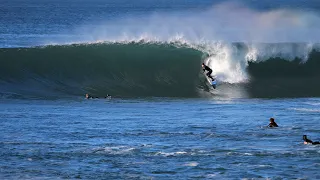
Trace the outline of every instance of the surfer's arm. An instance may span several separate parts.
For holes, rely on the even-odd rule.
[[[272,125],[274,124],[270,124],[266,127],[271,127],[271,128],[276,126]]]

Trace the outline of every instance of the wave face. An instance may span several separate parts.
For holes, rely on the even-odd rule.
[[[26,48],[6,48],[0,49],[0,90],[2,97],[16,98],[37,97],[47,98],[54,97],[83,96],[85,92],[101,98],[107,94],[119,97],[198,97],[209,95],[231,97],[301,97],[320,96],[320,54],[317,50],[318,44],[311,45],[303,43],[253,44],[240,43],[222,44],[218,43],[212,44],[210,49],[207,45],[194,45],[175,42],[170,43],[150,42],[130,42],[126,43],[110,43],[63,45]],[[200,65],[203,61],[210,65],[219,82],[218,90],[211,92],[201,71]]]
[[[257,63],[250,62],[247,70],[251,77],[250,82],[246,88],[251,97],[265,97],[269,98],[278,97],[320,97],[320,52],[313,51],[309,54],[307,62],[303,63],[300,59],[296,58],[292,61],[287,61],[278,57],[269,59],[268,61]]]
[[[7,92],[11,94],[25,94],[41,96],[82,95],[86,92],[96,96],[104,96],[107,94],[111,94],[115,96],[126,97],[165,96],[185,97],[196,96],[196,85],[198,78],[199,69],[202,53],[199,51],[185,47],[177,47],[170,44],[150,44],[138,43],[116,44],[69,45],[61,46],[54,46],[27,48],[1,49],[0,57],[2,66],[0,67],[1,81],[1,93]]]

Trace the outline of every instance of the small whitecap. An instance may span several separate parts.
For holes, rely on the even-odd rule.
[[[303,112],[320,112],[320,109],[315,109],[301,108],[289,108],[289,110],[291,110]]]
[[[129,153],[135,150],[136,148],[124,146],[114,146],[110,147],[104,147],[96,148],[92,151],[95,153],[99,153],[116,154],[124,154]]]
[[[178,155],[187,154],[187,152],[182,152],[184,151],[180,152],[172,152],[168,153],[164,152],[158,152],[154,155],[159,155],[167,157],[170,156]]]
[[[175,152],[175,154],[186,154],[187,152],[182,151],[180,152]]]
[[[257,165],[257,167],[273,167],[270,165]]]
[[[216,173],[214,174],[207,174],[206,177],[210,178],[215,177],[219,174]]]
[[[199,163],[195,162],[190,162],[183,165],[186,166],[193,167],[198,166]]]

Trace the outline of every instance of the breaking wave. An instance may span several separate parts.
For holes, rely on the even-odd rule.
[[[103,22],[89,22],[83,25],[77,25],[74,31],[68,32],[62,36],[53,36],[26,39],[26,47],[12,44],[0,44],[4,48],[0,49],[0,92],[3,98],[48,97],[59,97],[82,96],[86,92],[98,97],[108,94],[121,97],[213,97],[250,97],[320,97],[320,48],[319,41],[320,18],[318,10],[306,11],[302,9],[281,9],[259,10],[251,9],[236,3],[229,2],[202,9],[190,9],[183,11],[157,12],[151,14],[123,16]],[[207,63],[212,69],[218,81],[218,89],[213,91],[207,83],[199,65],[203,62]],[[24,37],[17,35],[17,42],[22,42]]]
[[[238,43],[224,44],[218,43],[208,45],[197,45],[180,42],[142,42],[82,44],[61,45],[25,48],[6,48],[0,49],[0,91],[3,97],[58,97],[81,96],[85,93],[89,93],[95,96],[100,97],[110,94],[117,97],[199,97],[210,94],[232,97],[298,97],[319,96],[320,83],[320,53],[316,51],[317,44],[312,45],[304,43],[282,43],[254,44]],[[212,91],[207,84],[204,76],[201,72],[200,62],[205,62],[210,65],[219,82],[217,90]]]

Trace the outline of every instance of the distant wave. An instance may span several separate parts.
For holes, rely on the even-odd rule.
[[[42,97],[57,97],[82,96],[86,92],[98,97],[108,94],[120,97],[200,97],[211,92],[201,71],[200,64],[204,61],[211,66],[219,82],[218,90],[213,94],[230,97],[299,97],[320,96],[320,70],[320,53],[309,44],[299,43],[257,44],[235,43],[221,45],[220,43],[212,44],[194,45],[181,42],[142,42],[109,43],[62,45],[24,48],[6,48],[0,49],[0,93],[5,98]],[[205,51],[214,46],[216,51]]]
[[[299,111],[304,112],[316,113],[320,113],[320,109],[316,109],[304,108],[291,108],[291,110]]]

